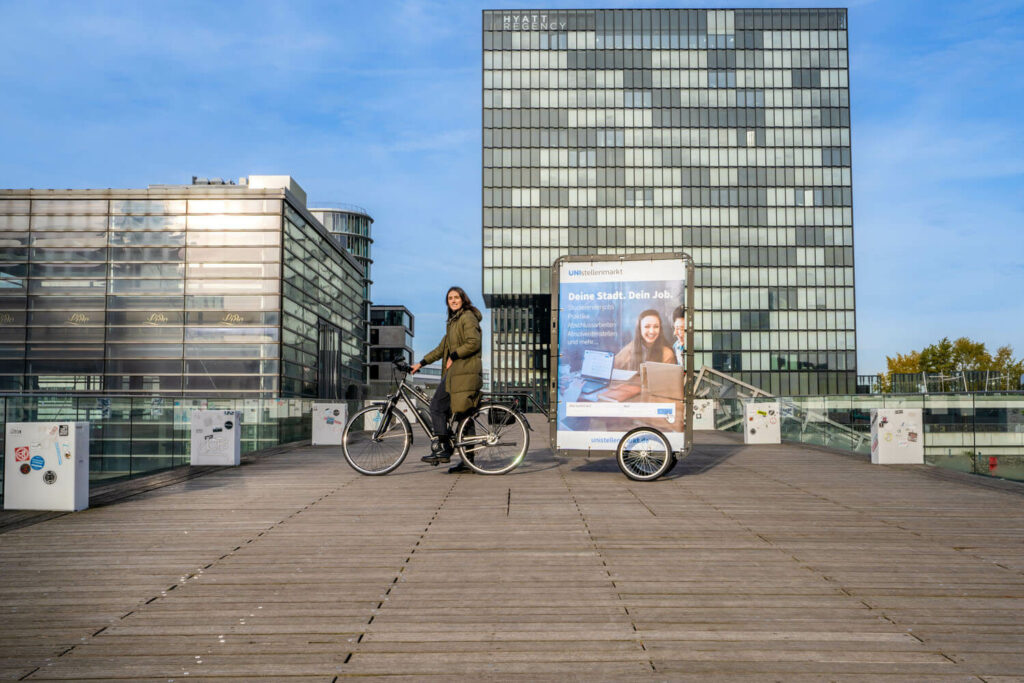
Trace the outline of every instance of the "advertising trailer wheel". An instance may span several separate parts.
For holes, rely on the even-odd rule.
[[[645,426],[629,430],[619,442],[616,451],[616,459],[621,472],[631,479],[639,481],[652,481],[671,470],[676,462],[676,457],[666,436],[660,431],[652,427]]]

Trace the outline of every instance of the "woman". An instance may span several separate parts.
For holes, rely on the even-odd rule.
[[[440,344],[411,369],[411,374],[415,374],[424,366],[443,359],[442,379],[431,401],[430,412],[434,437],[431,443],[431,453],[421,459],[435,466],[438,462],[449,462],[453,452],[452,437],[448,430],[449,417],[453,414],[460,415],[476,408],[479,402],[482,385],[481,333],[480,322],[483,316],[471,302],[464,290],[459,287],[451,287],[446,294],[446,303],[448,312],[446,333]],[[458,472],[469,469],[461,462],[457,466],[450,468],[448,472]]]
[[[662,323],[659,313],[651,308],[642,312],[638,318],[633,340],[620,350],[614,357],[613,367],[619,369],[639,371],[641,363],[650,361],[664,363],[675,363],[675,355],[671,346],[667,343],[662,334]]]

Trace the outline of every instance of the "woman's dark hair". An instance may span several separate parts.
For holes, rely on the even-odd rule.
[[[445,304],[449,320],[457,314],[448,307],[447,299],[449,294],[454,291],[454,292],[458,293],[462,300],[462,309],[459,310],[467,309],[479,314],[479,310],[474,306],[465,291],[461,287],[453,286],[447,290],[445,297]]]
[[[639,314],[632,342],[632,363],[635,367],[628,368],[634,370],[639,370],[640,363],[649,358],[653,358],[659,363],[663,349],[671,349],[664,336],[664,327],[659,312],[653,309],[647,309]],[[641,324],[643,319],[650,316],[657,317],[659,324],[659,335],[649,348],[645,349],[642,336]]]
[[[672,313],[672,320],[673,322],[677,319],[683,318],[684,320],[686,317],[686,312],[684,306],[677,306]]]

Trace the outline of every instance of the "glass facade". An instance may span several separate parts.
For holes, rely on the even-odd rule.
[[[340,246],[357,260],[362,272],[361,294],[363,305],[360,313],[363,323],[363,339],[367,339],[370,333],[369,321],[371,308],[370,290],[372,285],[371,270],[373,261],[371,257],[373,241],[371,235],[373,220],[365,209],[351,205],[336,204],[331,208],[312,208],[309,213],[321,223]],[[361,382],[366,383],[368,377],[372,377],[372,366],[367,365]]]
[[[842,9],[688,10],[483,11],[483,292],[492,313],[492,380],[497,391],[530,386],[543,402],[548,374],[550,265],[561,255],[687,251],[695,260],[695,360],[776,394],[855,393],[856,378],[851,161],[846,10]]]
[[[0,190],[0,391],[23,393],[87,392],[218,397],[344,397],[363,386],[365,340],[361,264],[338,248],[296,197],[287,191],[228,185],[154,186],[147,190]]]
[[[281,391],[283,396],[312,396],[353,399],[365,396],[366,316],[367,303],[364,294],[366,286],[362,265],[330,239],[326,239],[315,220],[290,206],[285,207],[284,247],[282,355]]]

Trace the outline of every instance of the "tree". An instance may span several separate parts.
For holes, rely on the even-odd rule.
[[[975,342],[965,337],[960,337],[953,344],[952,358],[954,369],[958,371],[982,371],[991,369],[992,359],[983,342]]]
[[[892,375],[895,373],[917,373],[921,372],[921,353],[912,349],[908,354],[898,354],[894,357],[886,357],[887,363],[887,373],[879,373],[880,390],[884,393],[890,393],[892,390]]]
[[[1019,388],[1021,375],[1024,375],[1024,359],[1015,359],[1013,356],[1013,348],[1009,344],[998,348],[996,354],[992,359],[990,369],[1001,374],[1003,379],[999,388],[1006,390],[1016,390]]]
[[[920,353],[920,371],[937,373],[950,374],[954,369],[953,350],[953,346],[948,337],[944,337],[938,343],[924,347]]]
[[[920,352],[914,351],[887,358],[887,372],[878,374],[881,391],[887,393],[893,391],[893,374],[937,373],[948,377],[957,372],[967,372],[974,371],[998,373],[999,380],[998,385],[987,386],[977,385],[977,389],[1019,390],[1021,377],[1024,373],[1024,359],[1014,358],[1012,346],[1007,345],[998,348],[995,356],[991,356],[983,342],[977,342],[963,336],[953,341],[945,337],[937,342],[923,348]]]

